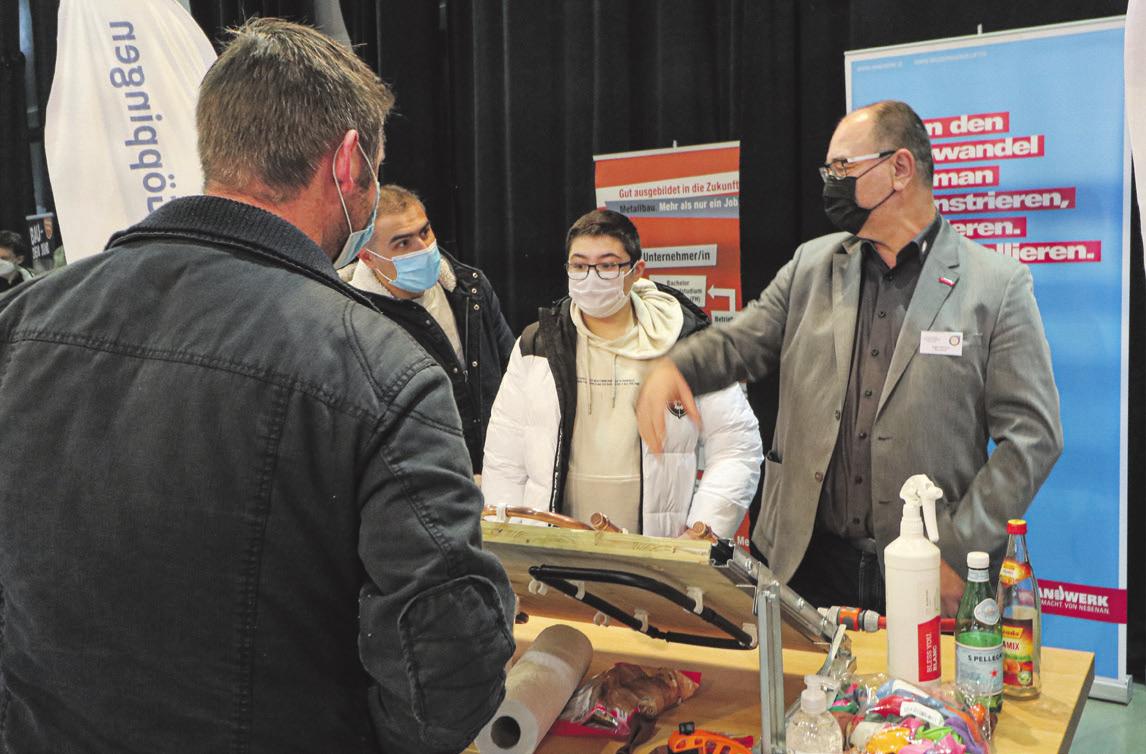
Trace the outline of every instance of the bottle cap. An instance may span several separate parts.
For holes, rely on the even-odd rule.
[[[816,715],[823,713],[827,710],[827,702],[826,695],[817,681],[814,683],[807,681],[807,678],[816,678],[818,682],[818,676],[810,676],[805,678],[808,686],[801,694],[801,710],[807,714]]]
[[[1009,519],[1007,525],[1007,533],[1011,535],[1025,535],[1027,532],[1027,522],[1022,519]]]
[[[969,568],[982,570],[989,568],[989,556],[986,552],[976,551],[968,552],[967,559],[967,564]]]

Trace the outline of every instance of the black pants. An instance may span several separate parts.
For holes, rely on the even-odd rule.
[[[803,560],[787,585],[815,607],[843,606],[870,609],[885,615],[885,602],[884,581],[875,552],[863,552],[847,541],[817,527],[813,534]]]

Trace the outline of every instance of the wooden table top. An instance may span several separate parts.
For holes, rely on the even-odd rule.
[[[598,673],[621,661],[702,672],[702,687],[695,697],[659,718],[657,733],[649,743],[636,748],[636,754],[645,754],[664,742],[680,722],[693,721],[703,728],[730,734],[759,736],[760,723],[759,710],[758,652],[671,645],[620,627],[605,628],[579,623],[574,626],[589,637],[595,653],[588,673]],[[1094,676],[1094,653],[1050,648],[1042,649],[1042,695],[1029,701],[1006,700],[995,735],[996,754],[1068,752]],[[795,700],[804,686],[803,675],[816,672],[824,662],[824,654],[784,650],[786,704]],[[605,754],[615,752],[621,743],[606,739],[548,736],[537,750],[537,754]],[[852,645],[859,673],[879,672],[886,667],[886,635],[852,633]],[[535,618],[515,628],[519,654],[529,647],[539,632],[556,621]],[[948,681],[954,673],[953,639],[945,635],[942,640],[943,679]]]

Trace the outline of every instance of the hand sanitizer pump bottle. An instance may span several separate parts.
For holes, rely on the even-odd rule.
[[[800,707],[789,720],[786,726],[786,745],[788,754],[839,754],[843,749],[843,736],[839,725],[833,715],[827,711],[829,701],[823,689],[824,679],[816,675],[805,676],[806,689],[801,694]]]

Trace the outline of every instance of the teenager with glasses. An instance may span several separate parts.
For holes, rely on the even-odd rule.
[[[635,402],[647,369],[677,342],[709,326],[706,315],[678,291],[642,278],[645,269],[637,230],[627,216],[608,210],[596,210],[581,217],[567,233],[565,250],[569,297],[539,311],[539,320],[525,329],[515,348],[493,408],[486,440],[482,485],[487,504],[526,507],[557,512],[588,522],[593,513],[604,513],[615,525],[634,533],[675,538],[699,521],[723,538],[734,535],[756,490],[762,453],[757,421],[739,384],[711,394],[699,400],[700,422],[689,419],[680,407],[665,408],[668,435],[663,454],[651,455],[638,435]],[[704,477],[697,483],[698,460],[703,448]]]

